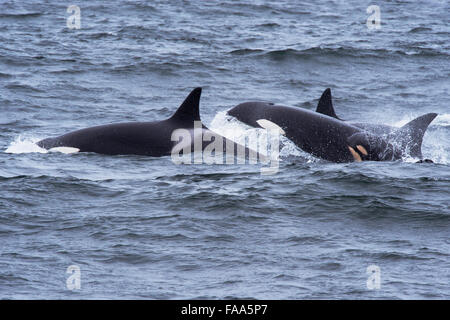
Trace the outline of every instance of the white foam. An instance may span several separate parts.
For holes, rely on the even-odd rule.
[[[79,152],[79,148],[65,147],[56,147],[49,150],[39,147],[36,143],[41,140],[41,138],[31,137],[26,137],[19,136],[15,140],[11,142],[7,149],[3,152],[13,154],[37,153],[60,152],[60,153],[69,154]]]
[[[450,126],[450,114],[441,114],[443,115],[438,115],[434,121],[433,120],[432,125],[446,126]]]
[[[40,138],[23,138],[20,136],[13,141],[5,151],[5,153],[17,154],[30,153],[46,153],[49,151],[45,149],[40,147],[35,143],[41,140]]]
[[[429,158],[436,163],[445,164],[450,164],[450,147],[448,143],[448,132],[447,128],[443,127],[437,127],[437,129],[432,131],[427,131],[424,136],[424,140],[422,146],[422,151],[424,158]]]

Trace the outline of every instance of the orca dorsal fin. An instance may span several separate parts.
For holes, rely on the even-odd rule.
[[[191,92],[170,119],[182,121],[201,121],[200,116],[199,107],[200,99],[202,88],[198,87],[191,91]]]
[[[422,158],[422,154],[421,149],[424,134],[430,123],[437,117],[437,113],[428,113],[417,118],[409,122],[397,130],[393,134],[393,139],[399,143],[402,151],[413,157]]]
[[[341,120],[336,114],[333,107],[332,100],[331,89],[327,88],[322,94],[319,100],[316,112]]]

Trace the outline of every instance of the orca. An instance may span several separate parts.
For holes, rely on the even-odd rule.
[[[406,125],[386,135],[381,135],[353,124],[341,120],[334,114],[334,110],[329,108],[329,104],[319,103],[319,113],[305,109],[277,105],[266,102],[244,102],[231,109],[226,113],[249,125],[255,127],[278,126],[283,133],[300,148],[316,157],[326,160],[339,163],[357,161],[388,161],[399,160],[406,156],[422,158],[421,147],[424,133],[429,124],[438,114],[430,113],[417,118]]]
[[[316,112],[344,121],[336,115],[332,100],[331,89],[327,88],[322,94],[317,105]],[[347,121],[353,125],[378,135],[389,135],[400,128],[384,124],[372,123],[361,122],[353,121]],[[417,122],[416,123],[421,121],[417,118],[405,125],[408,126],[415,126],[411,123]],[[423,130],[427,129],[425,127]],[[423,123],[424,125],[427,123]]]
[[[395,136],[395,132],[398,130],[404,131],[421,130],[425,132],[428,126],[435,117],[429,115],[424,115],[412,120],[400,128],[384,124],[377,124],[371,123],[350,121],[351,124],[368,131],[374,134],[384,136],[389,138]],[[322,94],[317,105],[316,112],[341,120],[336,114],[334,109],[332,100],[331,89],[327,88]],[[414,148],[421,145],[423,136],[419,134]],[[422,157],[420,149],[415,151],[413,146],[412,154],[420,158]],[[416,162],[419,163],[433,163],[433,161],[429,159],[422,159]]]
[[[196,150],[195,142],[198,135],[209,137],[209,141],[218,142],[221,150],[216,151],[230,152],[231,147],[235,156],[244,155],[247,159],[250,154],[263,161],[267,160],[263,155],[238,144],[210,130],[201,123],[199,108],[200,99],[202,88],[195,88],[187,97],[174,114],[166,120],[149,122],[133,122],[102,125],[74,131],[60,136],[39,141],[37,145],[48,150],[55,150],[67,153],[74,152],[92,152],[107,155],[140,155],[158,157],[172,155],[173,150],[177,152],[186,150],[190,153]],[[175,141],[173,135],[176,130],[183,130],[190,135],[187,140]],[[198,149],[205,150],[211,143],[202,139]]]

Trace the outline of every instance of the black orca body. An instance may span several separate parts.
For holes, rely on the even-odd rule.
[[[232,145],[235,155],[238,147],[243,148],[247,157],[250,150],[231,141],[211,131],[201,123],[199,111],[199,104],[201,93],[201,88],[196,88],[191,92],[172,117],[166,120],[150,122],[137,122],[110,124],[92,127],[71,132],[55,138],[49,138],[42,140],[37,143],[40,147],[47,149],[62,147],[76,148],[80,152],[91,152],[108,155],[124,155],[128,154],[158,157],[171,155],[172,151],[175,146],[186,149],[186,145],[183,146],[183,141],[173,141],[172,136],[175,130],[182,129],[190,133],[192,139],[188,140],[187,150],[194,151],[194,136],[200,131],[201,136],[208,134],[216,139],[223,139],[222,143],[224,152],[230,150],[225,147]],[[201,150],[205,149],[209,142],[201,140],[200,145]],[[195,129],[195,122],[200,125]]]
[[[330,116],[305,109],[282,106],[264,102],[245,102],[229,110],[228,114],[253,127],[260,127],[261,120],[268,120],[281,128],[287,137],[303,150],[317,157],[334,162],[346,162],[367,160],[378,161],[398,160],[405,156],[422,158],[421,147],[423,135],[430,122],[438,115],[431,113],[418,118],[387,136],[382,136],[358,126],[341,120],[335,116]]]

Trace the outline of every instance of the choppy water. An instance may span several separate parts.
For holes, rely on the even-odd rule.
[[[450,109],[449,105],[450,7],[448,1],[380,1],[381,29],[369,30],[366,25],[368,1],[212,1],[77,1],[81,9],[81,30],[71,30],[66,27],[67,5],[59,1],[0,1],[0,298],[20,298],[126,298],[256,298],[295,299],[450,298]],[[41,153],[32,143],[42,138],[94,125],[125,121],[154,120],[168,118],[194,86],[204,87],[201,108],[203,121],[218,132],[245,131],[246,127],[224,116],[224,111],[245,100],[262,100],[313,109],[324,88],[331,86],[338,115],[345,119],[401,125],[415,117],[428,112],[440,113],[424,136],[423,155],[435,161],[434,165],[409,162],[332,164],[312,159],[295,148],[285,148],[278,175],[261,176],[259,166],[195,165],[176,166],[167,158],[86,154]],[[81,289],[72,291],[66,289],[66,268],[74,264],[81,268]],[[366,268],[370,265],[380,266],[381,289],[368,290]]]

